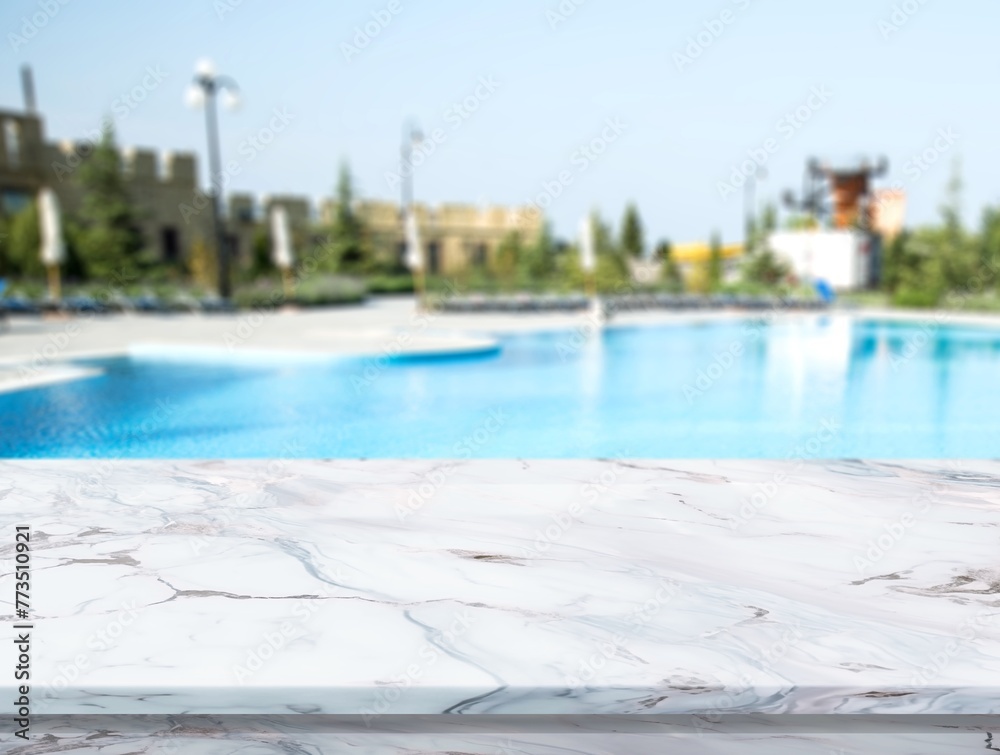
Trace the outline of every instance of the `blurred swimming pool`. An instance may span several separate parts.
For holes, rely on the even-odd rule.
[[[735,458],[1000,458],[1000,331],[979,328],[867,320],[836,316],[807,316],[773,325],[750,319],[695,324],[609,329],[594,338],[572,331],[502,337],[500,351],[480,356],[401,359],[333,359],[321,362],[274,359],[254,362],[160,359],[153,355],[102,362],[103,376],[0,395],[0,456],[26,458]]]

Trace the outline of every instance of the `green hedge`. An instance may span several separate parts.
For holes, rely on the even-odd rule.
[[[288,303],[307,307],[355,304],[363,302],[367,295],[367,290],[363,282],[353,278],[341,276],[314,276],[299,283],[296,287],[294,299],[290,302],[285,299],[281,281],[269,279],[259,280],[250,285],[242,286],[235,291],[233,297],[234,304],[241,308],[268,308]]]
[[[931,308],[937,306],[940,300],[940,293],[937,291],[907,287],[901,287],[894,292],[892,296],[892,304],[897,307],[908,308]]]
[[[394,294],[411,293],[415,290],[413,275],[406,274],[404,275],[378,275],[369,277],[365,279],[368,292],[372,294]]]

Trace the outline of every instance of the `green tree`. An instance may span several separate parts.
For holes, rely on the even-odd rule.
[[[640,258],[644,255],[645,249],[644,231],[637,208],[634,203],[630,203],[626,208],[622,224],[621,248],[625,255],[634,258]]]
[[[767,203],[761,212],[760,217],[751,219],[748,225],[748,232],[745,251],[749,255],[762,249],[768,239],[778,228],[777,207],[772,203]]]
[[[776,205],[772,202],[768,202],[765,206],[761,214],[760,227],[763,233],[768,234],[774,233],[778,228],[778,213]]]
[[[684,283],[681,271],[674,258],[672,252],[672,247],[669,241],[663,240],[656,245],[654,252],[654,258],[661,262],[661,270],[660,274],[661,280],[666,285],[669,290],[677,292],[683,290]]]
[[[616,292],[631,284],[631,275],[627,257],[621,245],[616,243],[610,227],[595,213],[593,217],[595,250],[597,263],[595,277],[598,290],[605,292]]]
[[[14,215],[10,222],[10,237],[4,240],[7,251],[7,263],[10,268],[10,273],[26,277],[40,277],[44,275],[44,267],[40,258],[40,249],[41,245],[38,208],[36,202],[32,202]]]
[[[945,202],[940,208],[943,224],[941,230],[938,254],[943,281],[943,288],[949,290],[966,286],[977,273],[980,260],[978,244],[967,233],[963,225],[961,215],[961,202],[963,187],[960,162],[957,158],[953,164],[952,175],[948,185]]]
[[[523,245],[520,233],[516,231],[510,231],[501,241],[497,249],[495,261],[495,273],[501,285],[507,288],[512,288],[515,284],[518,268],[524,253]]]
[[[946,188],[945,200],[940,207],[940,211],[944,227],[949,233],[954,234],[960,233],[962,229],[961,210],[961,200],[964,184],[961,173],[961,161],[956,158],[952,164],[952,172]]]
[[[784,280],[790,273],[790,268],[785,262],[779,259],[769,247],[765,246],[760,251],[754,252],[747,257],[743,267],[743,278],[748,282],[770,287],[776,286]]]
[[[10,257],[10,221],[4,216],[0,214],[0,277],[13,275],[17,272],[13,266]]]
[[[893,302],[902,306],[933,306],[939,304],[944,296],[951,292],[968,292],[978,290],[980,286],[997,287],[997,276],[995,266],[1000,250],[1000,212],[990,208],[984,212],[979,235],[968,232],[963,225],[961,215],[962,180],[960,163],[956,159],[940,213],[940,225],[923,227],[900,235],[889,244],[883,259],[882,287],[893,295]]]
[[[929,307],[937,305],[947,288],[941,254],[942,234],[940,228],[923,228],[916,231],[906,239],[903,255],[904,262],[898,270],[898,282],[893,292],[892,302],[899,306],[910,306]]]
[[[121,160],[113,129],[109,126],[104,129],[101,141],[94,149],[93,154],[78,167],[78,179],[83,192],[83,198],[76,220],[78,231],[75,235],[79,254],[87,276],[104,280],[119,278],[126,279],[134,275],[140,264],[138,257],[144,245],[133,204],[128,194],[121,168]]]
[[[331,230],[331,239],[335,250],[334,257],[338,271],[357,274],[371,271],[372,258],[363,223],[356,213],[354,207],[354,193],[353,179],[348,165],[345,161],[340,168],[337,186],[337,203],[333,226]]]
[[[248,277],[252,280],[269,274],[275,271],[271,256],[271,237],[267,228],[259,227],[253,235],[251,247],[251,263],[247,273]]]
[[[785,224],[786,230],[815,230],[819,228],[820,224],[814,216],[809,214],[801,213],[787,217]]]
[[[979,264],[984,279],[990,283],[992,288],[996,288],[1000,283],[998,276],[998,267],[1000,267],[1000,208],[986,208],[983,213],[981,231],[979,239]]]
[[[546,222],[542,227],[535,241],[521,249],[516,263],[521,285],[527,288],[543,288],[548,282],[555,270],[555,244],[550,225]]]
[[[944,269],[942,251],[946,245],[944,228],[938,227],[925,227],[903,235],[897,241],[898,247],[892,250],[889,276],[893,303],[900,306],[935,306],[948,288]]]
[[[719,234],[716,232],[711,236],[709,256],[706,269],[706,284],[709,292],[717,291],[721,286],[723,275],[723,267],[722,244]]]
[[[907,247],[909,239],[909,233],[905,230],[887,243],[886,242],[881,265],[881,279],[880,284],[882,289],[890,294],[896,291],[905,275],[904,271],[909,261]]]

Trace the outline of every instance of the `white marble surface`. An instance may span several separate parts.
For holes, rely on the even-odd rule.
[[[320,755],[347,752],[381,755],[400,753],[432,753],[436,755],[769,755],[949,755],[996,751],[1000,744],[1000,719],[956,716],[732,716],[716,724],[690,717],[621,717],[469,716],[387,717],[370,729],[361,721],[322,716],[226,717],[66,716],[47,719],[39,725],[36,740],[1,750],[12,755],[72,754],[97,751],[103,755]]]
[[[544,461],[102,461],[0,462],[4,560],[12,559],[14,526],[32,526],[32,693],[34,714],[357,714],[372,726],[382,717],[401,714],[642,714],[827,713],[1000,714],[1000,462]],[[1,577],[3,668],[13,668],[12,574]],[[13,695],[11,674],[3,673],[3,696]]]

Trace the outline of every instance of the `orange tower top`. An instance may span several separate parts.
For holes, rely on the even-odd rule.
[[[826,179],[829,186],[831,202],[831,217],[834,228],[845,229],[855,227],[872,228],[874,195],[872,185],[873,178],[883,175],[888,171],[888,163],[883,158],[876,166],[863,159],[852,165],[844,167],[832,167],[826,163],[814,163],[811,168],[816,176]]]

